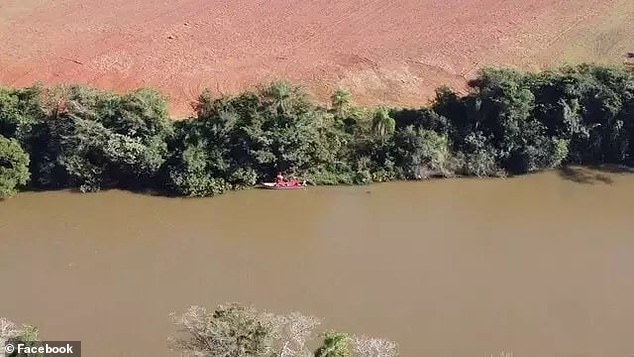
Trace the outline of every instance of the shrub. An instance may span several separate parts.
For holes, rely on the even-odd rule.
[[[182,328],[183,336],[173,340],[173,346],[186,356],[207,357],[241,357],[245,356],[260,357],[269,357],[273,351],[275,327],[273,316],[266,314],[260,313],[251,307],[247,307],[236,304],[219,305],[213,312],[202,307],[192,306],[184,315],[174,317],[176,322]]]
[[[345,333],[333,331],[329,331],[324,334],[324,339],[321,347],[318,348],[315,353],[315,357],[351,357],[351,339],[349,335]]]
[[[38,87],[30,87],[22,89],[4,89],[0,88],[0,135],[9,138],[14,138],[24,145],[33,133],[34,127],[42,118],[44,113],[40,105],[39,98],[41,89]]]
[[[35,162],[36,183],[42,186],[67,187],[79,187],[81,191],[97,191],[103,188],[117,187],[126,188],[148,188],[155,184],[155,178],[167,157],[167,140],[172,134],[172,125],[168,118],[165,101],[157,92],[143,89],[121,96],[77,86],[59,88],[48,93],[45,100],[49,103],[48,115],[39,133],[36,145],[38,152]]]
[[[225,192],[230,186],[221,178],[213,177],[208,166],[208,154],[202,146],[189,146],[176,158],[177,164],[170,167],[169,176],[170,185],[174,191],[180,195],[195,197],[213,196]]]
[[[426,129],[416,129],[411,125],[397,132],[394,137],[394,156],[396,161],[396,165],[401,169],[403,178],[408,179],[424,179],[434,176],[441,176],[445,177],[452,176],[455,171],[455,161],[450,151],[448,138]]]
[[[173,315],[176,323],[180,326],[182,334],[179,338],[172,339],[173,347],[186,355],[201,357],[202,356],[253,356],[306,357],[312,355],[305,345],[312,336],[314,330],[320,323],[319,319],[296,312],[285,315],[277,315],[260,312],[253,308],[234,303],[219,306],[213,311],[209,311],[205,308],[194,306],[182,315]]]
[[[0,135],[0,199],[14,194],[20,186],[24,186],[28,181],[30,176],[29,169],[29,157],[27,153],[23,151],[18,142],[14,139],[8,139]]]
[[[503,176],[503,171],[498,165],[496,159],[496,151],[482,132],[476,132],[470,134],[464,139],[463,150],[459,155],[459,160],[462,164],[462,172],[467,175],[480,177],[493,176]]]
[[[21,343],[31,346],[33,342],[39,342],[38,329],[32,326],[26,325],[18,325],[5,318],[0,318],[0,345],[2,348],[4,354],[4,347],[8,342]],[[12,357],[28,357],[24,354],[19,354],[16,352]]]
[[[352,343],[355,354],[358,357],[394,357],[398,356],[398,345],[394,342],[385,339],[377,338],[372,338],[364,336],[359,337],[355,336]]]

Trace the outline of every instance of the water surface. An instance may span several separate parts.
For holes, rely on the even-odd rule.
[[[274,312],[300,311],[324,318],[326,326],[358,333],[389,338],[399,342],[403,356],[487,356],[504,351],[518,356],[631,356],[634,352],[634,176],[579,171],[548,173],[509,179],[474,180],[464,179],[337,188],[312,188],[303,192],[243,191],[211,199],[160,198],[116,191],[85,195],[66,192],[25,193],[0,204],[0,316],[39,326],[45,339],[83,340],[84,356],[171,356],[165,339],[175,332],[168,315],[194,304],[211,306],[228,301],[246,302]]]

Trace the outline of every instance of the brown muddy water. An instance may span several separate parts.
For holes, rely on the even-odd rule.
[[[63,192],[22,194],[0,204],[0,316],[39,326],[43,337],[53,340],[82,340],[84,356],[172,356],[165,340],[175,332],[168,314],[195,304],[211,306],[228,301],[252,302],[256,307],[275,312],[301,311],[324,318],[326,327],[397,340],[403,356],[429,356],[486,357],[504,352],[517,356],[634,356],[634,176],[575,170],[563,176],[555,172],[509,179],[475,180],[464,179],[340,188],[312,188],[302,192],[244,191],[209,199],[162,198],[115,191],[86,195]]]

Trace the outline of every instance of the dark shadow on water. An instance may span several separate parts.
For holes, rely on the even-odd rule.
[[[606,174],[634,174],[634,168],[632,167],[617,165],[602,165],[600,166],[590,166],[586,167],[568,166],[562,168],[558,170],[559,175],[566,180],[581,184],[605,184],[610,185],[614,183],[614,180]]]
[[[583,184],[612,184],[614,181],[604,174],[592,170],[587,168],[581,167],[564,167],[559,170],[559,174],[563,179],[571,181],[576,183]]]
[[[589,166],[590,169],[598,171],[607,173],[622,174],[634,174],[634,166],[616,165],[596,165],[594,166]]]
[[[175,198],[190,198],[188,197],[180,196],[175,193],[165,190],[149,189],[144,189],[109,187],[103,188],[97,191],[82,192],[78,187],[49,188],[32,187],[27,187],[20,192],[42,193],[43,192],[66,192],[74,194],[85,195],[89,195],[92,193],[104,192],[113,191],[121,191],[128,192],[134,194],[148,196],[160,197]]]
[[[615,182],[609,175],[631,175],[634,179],[634,166],[614,165],[597,165],[593,166],[565,166],[556,171],[562,179],[574,182],[580,184],[600,184],[611,185]],[[189,199],[194,200],[203,198],[199,197],[192,197],[182,196],[172,191],[153,188],[141,189],[143,188],[125,188],[102,188],[101,192],[113,190],[122,191],[126,191],[138,195],[169,198]],[[78,194],[90,194],[90,192],[84,193],[75,187],[57,188],[45,188],[27,187],[20,192],[68,192]],[[259,186],[253,187],[246,187],[229,191],[223,194],[256,188]],[[476,180],[497,179],[492,177],[488,178],[464,177],[460,178]],[[365,194],[371,194],[372,190],[364,190]],[[436,180],[447,180],[451,178],[433,179]],[[374,183],[370,186],[375,186],[380,185],[380,183]],[[8,198],[0,198],[0,202],[4,201]]]

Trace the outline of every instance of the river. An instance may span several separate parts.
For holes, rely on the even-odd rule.
[[[117,191],[85,195],[67,192],[23,193],[0,204],[0,316],[38,326],[45,340],[82,340],[84,357],[132,356],[176,356],[167,349],[167,337],[176,333],[168,314],[183,311],[191,304],[210,306],[231,301],[250,303],[261,309],[279,313],[297,311],[322,317],[325,327],[392,339],[399,343],[402,356],[488,357],[503,352],[518,356],[632,356],[634,344],[634,176],[573,169],[564,174],[553,172],[508,179],[462,179],[382,184],[363,187],[312,188],[299,192],[248,190],[209,199],[163,198]]]

